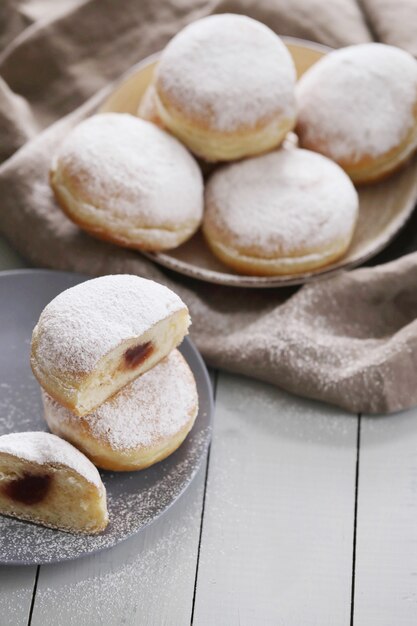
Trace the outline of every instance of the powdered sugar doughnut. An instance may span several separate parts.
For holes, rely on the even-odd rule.
[[[108,518],[106,499],[106,491],[96,467],[76,448],[54,435],[43,432],[20,432],[0,436],[0,513],[47,526],[73,532],[92,534],[102,531],[107,526]]]
[[[349,178],[338,165],[318,154],[290,147],[269,154],[224,167],[213,174],[206,187],[206,209],[203,225],[203,231],[210,248],[217,257],[240,273],[255,275],[270,275],[297,274],[327,265],[344,254],[350,243],[358,215],[358,196]]]
[[[33,332],[32,339],[31,364],[34,375],[45,390],[60,403],[68,407],[78,415],[85,415],[105,401],[128,383],[154,366],[181,342],[187,331],[190,321],[187,307],[177,295],[168,288],[153,281],[130,275],[110,275],[84,282],[61,293],[45,307]]]
[[[378,179],[388,174],[404,162],[417,147],[417,61],[408,53],[396,47],[377,43],[369,43],[349,47],[329,53],[309,69],[300,79],[297,89],[299,113],[297,128],[301,146],[320,152],[338,162],[356,183],[366,182]]]
[[[203,203],[203,188],[202,175],[196,162],[186,149],[172,136],[148,122],[127,114],[106,113],[91,117],[76,127],[65,140],[53,161],[50,178],[52,187],[61,206],[67,215],[84,230],[95,236],[129,248],[149,250],[164,250],[178,246],[193,234],[201,223]]]
[[[155,100],[157,115],[165,126],[196,154],[210,161],[235,159],[264,152],[278,145],[295,123],[295,68],[290,54],[278,36],[266,26],[250,18],[240,15],[225,14],[210,16],[197,21],[183,29],[166,47],[157,66],[155,80]]]
[[[198,397],[193,374],[181,354],[175,349],[162,361],[152,369],[122,389],[119,393],[88,415],[80,418],[54,400],[47,394],[43,393],[45,419],[52,431],[70,442],[82,451],[98,466],[104,469],[119,471],[127,471],[145,468],[167,457],[179,447],[193,426],[198,410]]]

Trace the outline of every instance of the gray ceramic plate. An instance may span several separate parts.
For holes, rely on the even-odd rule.
[[[200,408],[195,425],[182,446],[166,460],[144,471],[128,473],[102,472],[102,477],[107,489],[110,523],[105,532],[99,536],[80,536],[52,530],[28,523],[0,516],[0,562],[11,564],[34,564],[55,562],[76,558],[111,547],[140,530],[153,521],[171,506],[184,491],[195,476],[209,445],[213,405],[211,386],[206,368],[198,352],[189,339],[185,339],[180,349],[195,375],[198,389]],[[85,277],[76,274],[37,270],[0,272],[0,434],[17,431],[46,430],[42,417],[39,387],[30,370],[29,357],[31,333],[41,311],[50,300],[63,290],[83,281]]]

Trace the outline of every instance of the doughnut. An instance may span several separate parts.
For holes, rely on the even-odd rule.
[[[203,202],[203,185],[201,172],[194,158],[175,138],[149,122],[128,114],[104,113],[90,117],[74,128],[63,142],[53,160],[50,172],[50,183],[59,204],[68,217],[91,235],[128,248],[143,250],[157,251],[175,248],[192,236],[199,226],[202,218]]]
[[[329,53],[315,64],[301,77],[296,90],[299,114],[296,131],[302,147],[319,152],[337,162],[349,175],[355,183],[371,182],[385,177],[405,162],[417,147],[417,62],[408,52],[392,46],[376,43],[369,43],[349,47]]]
[[[88,415],[81,418],[51,398],[47,393],[43,391],[44,416],[50,430],[70,442],[90,458],[93,463],[101,468],[114,471],[128,471],[142,469],[148,467],[172,454],[182,443],[193,425],[198,411],[198,397],[193,375],[182,355],[175,349],[162,361],[152,369],[126,386],[121,391]]]
[[[310,271],[328,264],[342,256],[350,245],[358,214],[358,196],[349,178],[338,165],[317,153],[291,147],[237,163],[224,166],[215,172],[208,182],[206,189],[206,209],[203,224],[203,232],[209,246],[215,256],[238,272],[253,275],[289,275]]]
[[[154,366],[182,341],[190,322],[188,309],[178,296],[169,289],[153,281],[130,275],[110,275],[84,282],[61,293],[47,305],[41,314],[32,336],[31,359],[32,370],[39,383],[53,398],[80,416],[89,413],[128,383]]]
[[[19,432],[0,436],[0,514],[36,523],[53,528],[75,533],[95,534],[104,530],[108,523],[106,491],[96,467],[75,447],[56,436],[45,432]]]
[[[261,153],[278,146],[295,124],[295,67],[287,48],[274,32],[261,23],[242,15],[223,14],[206,17],[187,26],[173,38],[162,53],[155,72],[155,100],[157,115],[168,130],[177,137],[195,154],[209,161],[227,161]]]

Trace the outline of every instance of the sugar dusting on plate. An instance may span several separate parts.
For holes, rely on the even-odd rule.
[[[115,545],[131,535],[136,533],[154,520],[173,503],[192,481],[205,455],[210,438],[210,390],[207,384],[204,371],[190,341],[186,339],[181,347],[181,351],[195,375],[199,398],[200,410],[193,428],[185,441],[176,452],[164,461],[144,471],[128,473],[100,473],[107,491],[110,522],[105,532],[97,536],[81,536],[54,530],[0,515],[0,563],[21,564],[49,563],[80,557]],[[13,320],[13,330],[4,323],[0,331],[3,349],[0,354],[0,435],[20,431],[41,431],[47,429],[42,417],[42,406],[40,389],[31,372],[29,362],[30,336],[41,309],[61,290],[80,281],[80,277],[71,274],[39,271],[0,277],[0,296],[3,284],[9,297],[0,297],[0,315],[4,321]]]
[[[163,462],[143,472],[117,474],[103,471],[101,475],[107,490],[110,523],[105,532],[97,536],[75,535],[0,516],[0,563],[46,563],[72,559],[113,546],[148,525],[174,502],[189,484],[196,473],[204,456],[210,436],[210,428],[203,427],[196,432],[192,432],[179,451]]]

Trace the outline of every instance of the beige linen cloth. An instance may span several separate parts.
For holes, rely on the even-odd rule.
[[[377,39],[399,45],[417,55],[416,0],[365,0],[359,5],[353,0],[233,0],[229,1],[161,0],[1,0],[0,13],[0,231],[32,265],[80,272],[92,275],[123,272],[134,273],[163,282],[179,293],[189,306],[193,317],[192,336],[209,364],[271,382],[294,393],[331,402],[354,412],[392,412],[417,403],[417,255],[413,236],[417,223],[415,218],[385,256],[389,264],[360,269],[295,290],[244,290],[204,284],[163,271],[138,254],[92,239],[72,224],[59,210],[49,189],[47,176],[51,155],[70,128],[95,109],[111,81],[145,56],[162,48],[169,38],[188,22],[211,12],[242,12],[263,21],[279,33],[318,41],[335,47]]]

